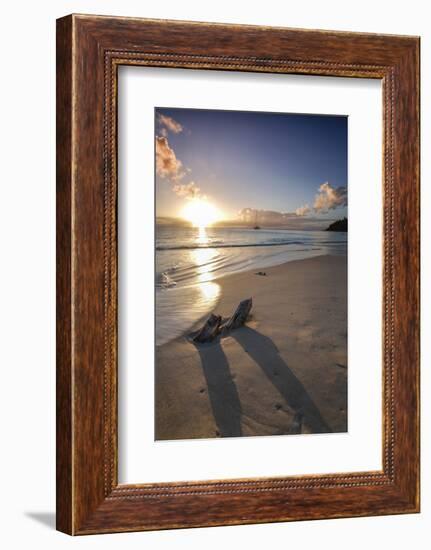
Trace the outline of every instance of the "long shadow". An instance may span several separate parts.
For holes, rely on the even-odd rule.
[[[248,327],[245,326],[232,332],[230,336],[236,340],[250,356],[261,368],[265,374],[285,400],[288,406],[295,411],[296,418],[301,418],[304,423],[311,429],[312,433],[327,433],[332,431],[322,417],[318,408],[313,401],[302,384],[279,354],[278,349],[270,338]]]
[[[242,436],[241,423],[241,405],[238,392],[232,376],[226,356],[219,342],[207,345],[197,345],[196,347],[199,353],[207,386],[210,401],[219,436],[224,437],[237,437]]]

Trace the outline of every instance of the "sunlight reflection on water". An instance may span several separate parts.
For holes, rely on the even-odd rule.
[[[199,319],[208,315],[212,312],[218,300],[220,293],[220,288],[217,283],[208,281],[197,285],[183,287],[164,289],[156,292],[156,345],[161,345],[182,335],[194,325]]]
[[[207,315],[214,309],[220,294],[220,288],[218,284],[212,281],[214,277],[212,273],[214,259],[218,256],[217,250],[210,248],[204,248],[191,251],[191,261],[196,267],[196,284],[183,287],[166,288],[158,291],[156,295],[156,307],[157,319],[163,319],[163,323],[156,322],[156,345],[161,345],[181,335],[190,328],[200,318]],[[209,243],[205,227],[200,227],[196,242],[201,245]]]

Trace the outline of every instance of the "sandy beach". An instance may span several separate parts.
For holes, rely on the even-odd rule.
[[[343,432],[347,430],[347,267],[346,256],[327,255],[288,263],[262,270],[266,275],[258,275],[253,271],[226,276],[216,281],[221,286],[220,299],[213,312],[229,318],[241,300],[252,297],[254,306],[247,324],[218,341],[198,346],[191,343],[184,336],[156,348],[156,439],[160,440],[312,433]]]

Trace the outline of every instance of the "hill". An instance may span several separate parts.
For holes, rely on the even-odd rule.
[[[335,221],[326,228],[326,231],[330,231],[347,232],[348,230],[348,221],[346,217],[343,218],[343,219]]]

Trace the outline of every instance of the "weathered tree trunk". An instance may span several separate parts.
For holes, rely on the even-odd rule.
[[[252,307],[252,297],[241,302],[240,302],[231,318],[222,326],[222,319],[220,315],[211,314],[201,329],[195,333],[188,336],[190,340],[195,343],[208,343],[214,340],[219,334],[226,335],[231,331],[242,326],[246,321]]]
[[[222,319],[220,315],[211,314],[207,321],[199,331],[191,338],[193,342],[200,343],[205,343],[210,342],[218,335],[220,331],[220,327]]]
[[[225,324],[222,328],[223,334],[229,331],[240,327],[245,323],[250,312],[252,307],[252,298],[249,298],[240,302],[237,308],[232,316]]]

